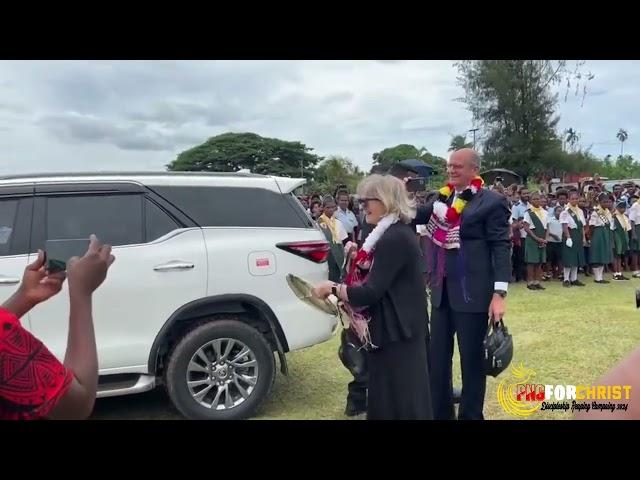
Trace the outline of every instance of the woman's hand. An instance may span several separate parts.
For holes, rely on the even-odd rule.
[[[327,298],[328,296],[332,294],[332,288],[335,284],[335,283],[327,280],[318,284],[313,288],[312,293],[315,297],[323,299]]]
[[[111,253],[112,249],[110,245],[102,245],[95,235],[91,235],[89,248],[86,253],[82,258],[74,257],[69,260],[67,264],[67,271],[69,282],[69,291],[84,296],[91,296],[96,289],[103,283],[106,278],[108,270],[115,260],[115,258]]]
[[[21,317],[38,304],[43,302],[56,295],[61,291],[65,278],[65,272],[48,275],[45,268],[45,255],[43,251],[39,250],[37,259],[32,263],[26,267],[20,287],[17,292],[2,306],[13,313],[19,318]]]
[[[353,260],[357,254],[357,248],[358,250],[357,244],[351,241],[350,241],[345,244],[344,251],[345,256],[350,259]]]

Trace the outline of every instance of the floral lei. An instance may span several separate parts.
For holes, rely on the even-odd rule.
[[[457,196],[452,205],[446,209],[443,220],[446,219],[450,224],[454,224],[459,220],[460,216],[466,205],[477,192],[483,187],[484,183],[483,179],[479,176],[476,176],[471,182],[470,186]],[[446,202],[453,193],[454,191],[454,187],[450,182],[439,190],[438,202],[446,205]],[[442,208],[438,209],[434,207],[434,212],[438,211],[442,212]]]
[[[484,182],[481,177],[477,176],[471,181],[471,185],[457,196],[449,208],[446,203],[454,192],[454,186],[449,183],[440,189],[438,199],[433,205],[433,213],[428,222],[426,236],[423,246],[427,267],[428,284],[431,288],[442,283],[445,273],[445,250],[458,249],[456,269],[465,302],[470,301],[466,286],[465,264],[464,255],[460,238],[460,217],[468,202],[482,189]]]
[[[348,286],[360,286],[367,282],[368,275],[373,263],[373,255],[376,245],[388,228],[399,221],[398,214],[389,214],[382,218],[366,239],[362,247],[357,253],[355,258],[350,262],[347,274],[344,283]],[[349,319],[349,327],[355,333],[362,344],[362,348],[378,348],[372,344],[368,325],[370,320],[370,316],[367,307],[357,308],[353,307],[347,302],[342,302],[342,307],[346,313]]]

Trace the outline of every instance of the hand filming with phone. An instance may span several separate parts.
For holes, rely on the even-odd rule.
[[[106,278],[109,269],[115,260],[110,245],[103,245],[94,234],[88,239],[60,240],[50,240],[45,243],[45,250],[39,250],[36,259],[26,267],[18,289],[0,308],[0,319],[4,322],[5,328],[14,329],[16,333],[5,338],[5,342],[15,338],[23,340],[11,348],[18,348],[22,355],[18,360],[24,362],[21,368],[35,370],[45,370],[52,373],[50,382],[42,383],[36,375],[25,385],[24,379],[15,379],[23,383],[18,386],[9,381],[0,393],[0,419],[84,419],[90,416],[96,398],[98,381],[98,365],[92,308],[92,296]],[[64,363],[60,362],[33,334],[22,327],[19,320],[37,305],[47,301],[62,291],[65,280],[69,287],[69,328]],[[11,394],[11,388],[21,392],[34,392],[34,403],[28,408],[21,404],[22,398]]]

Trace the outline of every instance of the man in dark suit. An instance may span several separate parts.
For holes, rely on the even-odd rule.
[[[462,394],[458,414],[458,419],[483,419],[483,408],[486,385],[483,357],[483,342],[488,326],[488,317],[497,323],[505,314],[505,299],[511,274],[509,219],[510,211],[505,197],[486,189],[480,189],[467,202],[461,214],[459,226],[459,241],[450,243],[443,250],[427,237],[429,261],[445,261],[441,268],[431,265],[428,275],[431,289],[431,347],[430,358],[434,419],[454,419],[452,391],[452,365],[454,334],[457,334],[462,370]],[[447,200],[447,207],[467,189],[479,171],[479,156],[473,149],[461,149],[451,155],[447,164],[448,180],[456,189]],[[435,224],[434,203],[418,209],[416,224],[429,223],[428,229]]]

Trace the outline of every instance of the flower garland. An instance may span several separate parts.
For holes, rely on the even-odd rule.
[[[344,283],[348,286],[359,286],[365,283],[372,265],[373,259],[373,254],[376,245],[388,228],[399,221],[399,216],[396,214],[388,214],[381,219],[373,230],[367,237],[362,247],[350,264]],[[347,314],[349,318],[349,326],[362,343],[363,347],[376,347],[371,342],[368,324],[371,319],[366,307],[362,308],[354,308],[347,302],[342,302],[343,309]]]
[[[471,301],[466,285],[465,258],[460,237],[460,229],[461,215],[468,202],[482,189],[484,182],[481,177],[477,176],[471,181],[471,185],[458,195],[449,208],[446,203],[454,192],[454,187],[450,182],[440,189],[438,199],[433,205],[433,213],[427,225],[426,240],[423,244],[423,250],[427,265],[428,284],[431,288],[441,284],[445,274],[445,251],[452,250],[459,250],[456,259],[456,274],[459,279],[463,297],[465,302]]]
[[[434,212],[440,216],[442,220],[446,220],[451,224],[456,223],[459,219],[461,214],[469,200],[483,187],[484,183],[483,179],[479,176],[476,176],[471,182],[470,187],[466,189],[458,195],[451,206],[446,209],[446,212],[443,211],[442,207],[438,208],[434,205]],[[453,193],[454,191],[454,186],[449,183],[439,190],[439,195],[438,202],[446,205],[446,202]]]

